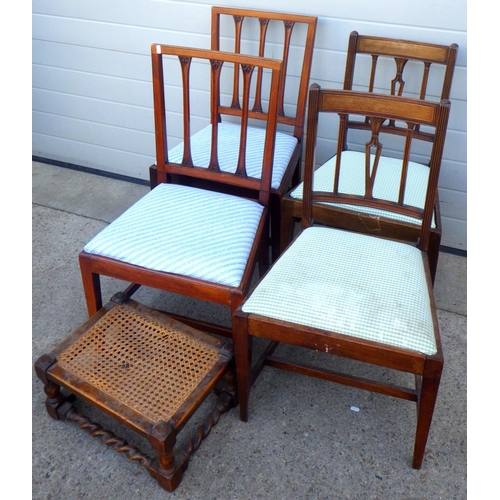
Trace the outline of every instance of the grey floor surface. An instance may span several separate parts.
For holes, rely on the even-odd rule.
[[[300,499],[467,499],[467,361],[466,258],[443,252],[440,256],[435,292],[445,355],[445,367],[423,466],[418,472],[410,467],[416,419],[415,406],[411,403],[269,368],[264,370],[252,390],[249,423],[241,423],[236,409],[224,415],[192,459],[179,488],[171,494],[160,488],[144,469],[70,423],[52,420],[45,411],[43,387],[33,371],[32,384],[32,498],[37,499],[236,499]],[[145,186],[34,162],[32,184],[32,263],[32,361],[49,351],[87,318],[78,264],[78,255],[84,244],[148,190]],[[201,318],[229,320],[225,309],[142,288],[134,298],[151,306],[196,315]],[[81,403],[78,409],[147,451],[147,443],[99,415],[88,405]],[[111,279],[104,279],[105,300],[125,285]],[[211,404],[210,400],[199,411],[185,430],[186,436],[197,426]],[[405,376],[396,374],[399,383]]]

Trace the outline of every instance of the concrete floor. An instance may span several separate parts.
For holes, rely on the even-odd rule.
[[[423,466],[418,472],[410,467],[415,427],[415,406],[411,403],[269,368],[264,370],[252,390],[249,423],[241,423],[236,409],[224,416],[191,460],[180,487],[171,494],[160,488],[144,469],[72,424],[52,420],[45,411],[43,387],[33,371],[32,382],[32,499],[160,499],[296,499],[467,499],[467,408],[466,403],[467,361],[466,258],[443,252],[440,256],[435,292],[445,356],[445,367]],[[33,167],[33,202],[32,361],[50,350],[87,318],[77,257],[86,242],[149,190],[145,186],[34,162]],[[229,319],[225,309],[152,290],[141,289],[134,298],[149,305],[195,315],[203,319]],[[148,444],[127,430],[123,431],[82,402],[79,410],[146,451]],[[123,288],[125,284],[104,278],[104,299]],[[187,436],[199,422],[212,400],[199,410],[185,430]],[[400,383],[405,375],[395,374]]]

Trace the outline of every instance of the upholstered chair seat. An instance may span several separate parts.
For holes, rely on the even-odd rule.
[[[326,227],[306,228],[261,281],[241,308],[245,313],[258,315],[300,325],[336,332],[345,335],[412,350],[430,355],[435,354],[436,348],[430,301],[421,250],[409,244]]]
[[[86,253],[110,258],[147,269],[181,275],[230,286],[239,286],[264,208],[258,202],[230,195],[179,185],[163,183],[159,185],[148,193],[91,240],[84,248]]]

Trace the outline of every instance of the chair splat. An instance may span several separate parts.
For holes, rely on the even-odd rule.
[[[445,45],[366,35],[354,31],[349,35],[343,90],[389,95],[403,99],[416,99],[421,101],[437,102],[449,99],[458,49],[456,44]],[[327,223],[334,220],[339,228],[371,232],[377,231],[379,235],[411,242],[420,242],[421,216],[400,218],[390,211],[381,214],[374,220],[371,204],[372,199],[366,196],[367,207],[357,204],[314,203],[314,218],[317,223]],[[423,177],[412,175],[414,165],[400,178],[400,170],[395,170],[392,180],[389,175],[387,180],[393,188],[397,186],[399,193],[391,198],[393,203],[415,205],[417,198],[422,202],[427,183],[420,180],[428,177],[430,167],[427,163],[428,151],[443,140],[436,135],[434,127],[424,126],[423,121],[412,125],[411,142],[426,141],[413,148],[412,154]],[[281,250],[285,249],[293,238],[295,223],[302,218],[302,202],[303,184],[299,183],[282,198]],[[362,135],[371,131],[370,117],[354,117],[341,122],[342,133],[339,137],[342,146],[337,153],[365,156],[361,151],[366,145]],[[410,158],[403,153],[410,150],[405,146],[400,147],[399,137],[404,138],[408,136],[408,123],[388,117],[381,125],[380,134],[391,134],[391,138],[384,137],[385,146],[383,154],[384,162],[395,156],[403,155],[405,165],[410,165]],[[439,198],[437,188],[433,195],[434,210],[430,213],[431,229],[428,255],[433,281],[436,274],[442,231]],[[331,162],[327,147],[318,148],[317,174],[324,182],[326,174],[334,176],[335,159]],[[415,199],[412,203],[407,202],[409,191]],[[363,181],[370,179],[357,171]],[[364,158],[358,158],[359,162],[364,164]],[[307,162],[307,150],[304,154]],[[356,193],[363,189],[358,187]],[[418,206],[424,210],[419,201]]]

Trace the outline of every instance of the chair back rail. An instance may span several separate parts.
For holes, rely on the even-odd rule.
[[[384,76],[383,87],[389,89],[391,95],[399,96],[416,97],[423,100],[430,98],[429,85],[429,79],[432,65],[443,67],[442,85],[439,90],[438,100],[449,100],[458,49],[458,44],[452,44],[448,46],[421,42],[370,36],[360,35],[355,30],[350,34],[343,90],[353,90],[357,56],[362,55],[370,56],[371,60],[369,75],[362,80],[368,85],[362,89],[371,92],[383,92],[380,82],[376,85],[376,76]],[[434,138],[430,132],[422,131],[418,125],[414,131],[420,139],[432,142]],[[381,67],[381,59],[393,59],[395,74],[384,73],[388,66]],[[383,125],[385,129],[390,130],[395,134],[405,135],[405,131],[401,129],[391,121]],[[363,129],[370,128],[366,122],[361,122],[348,121],[349,128]],[[410,60],[421,67],[420,73],[416,68],[404,72]],[[405,81],[404,76],[408,77],[413,85],[411,95],[408,91],[406,84],[409,80]],[[437,88],[433,92],[437,94]]]
[[[222,18],[227,16],[232,17],[234,24],[234,29],[231,35],[234,39],[234,52],[238,54],[242,53],[244,36],[243,31],[243,26],[245,22],[258,24],[259,35],[258,48],[254,54],[264,58],[267,53],[272,51],[274,57],[274,51],[273,42],[266,43],[270,24],[282,23],[283,27],[283,35],[281,59],[283,64],[280,80],[278,103],[278,123],[293,126],[293,134],[300,142],[302,138],[308,85],[312,61],[312,57],[317,21],[317,17],[283,13],[213,6],[212,11],[212,22],[211,45],[212,50],[221,50],[221,39],[227,37],[226,32],[222,33]],[[300,47],[302,54],[301,72],[298,76],[299,83],[296,98],[291,104],[295,109],[295,113],[287,115],[285,111],[285,88],[287,80],[287,73],[293,52],[294,63],[299,59],[294,56]],[[259,68],[253,91],[254,104],[250,112],[250,118],[265,119],[263,92],[264,80],[264,68]],[[240,86],[239,68],[235,65],[233,79],[233,98],[230,106],[218,106],[218,114],[239,115],[241,109],[239,84]],[[297,41],[293,37],[294,29],[298,24],[306,25],[306,32],[304,36],[297,35]]]
[[[225,52],[158,44],[151,45],[153,83],[156,150],[156,163],[158,167],[158,181],[167,183],[167,175],[182,175],[259,191],[259,201],[267,206],[269,197],[273,160],[278,108],[278,92],[281,70],[281,61],[273,59]],[[234,173],[221,170],[219,165],[218,148],[219,105],[221,98],[220,82],[222,69],[225,64],[238,66],[243,88],[239,96],[240,138],[237,165]],[[190,75],[193,60],[208,63],[210,68],[210,81],[206,83],[207,91],[210,87],[210,124],[212,125],[209,168],[195,165],[191,155],[191,120],[192,116]],[[272,73],[268,97],[268,109],[266,113],[266,132],[262,165],[262,174],[260,179],[248,176],[245,163],[247,146],[247,127],[249,119],[253,115],[251,111],[251,95],[252,77],[260,70],[266,70]],[[179,70],[182,76],[183,156],[182,163],[170,163],[168,157],[167,132],[167,114],[165,93],[169,90],[166,86],[163,61],[165,56],[176,56],[179,61]]]
[[[315,84],[310,87],[306,143],[302,226],[307,227],[313,224],[312,203],[322,202],[363,206],[421,219],[421,233],[418,244],[421,249],[427,251],[429,243],[429,236],[443,149],[450,106],[449,100],[444,100],[440,103],[373,93],[369,92],[365,93],[342,90],[321,89],[319,85]],[[374,188],[377,177],[379,164],[383,151],[381,136],[385,131],[382,125],[387,119],[405,123],[406,130],[402,148],[402,163],[397,201],[374,197]],[[351,114],[366,118],[369,138],[364,147],[364,194],[352,194],[342,193],[339,187],[342,165],[343,146],[348,126],[348,118]],[[335,165],[331,191],[313,191],[313,177],[319,113],[337,113],[339,117],[339,129]],[[405,203],[408,167],[413,140],[420,140],[419,134],[414,131],[420,125],[433,128],[436,133],[430,156],[427,190],[423,209]]]

